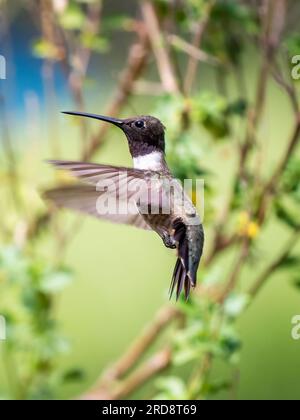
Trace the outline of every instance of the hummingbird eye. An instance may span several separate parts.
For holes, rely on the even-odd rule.
[[[137,128],[144,128],[145,126],[144,122],[143,120],[139,120],[134,123]]]

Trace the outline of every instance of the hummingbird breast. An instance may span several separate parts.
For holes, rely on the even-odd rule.
[[[143,170],[160,171],[164,171],[164,170],[166,166],[163,154],[159,151],[152,151],[152,152],[142,155],[134,157],[133,156],[133,160],[134,168],[137,169]]]

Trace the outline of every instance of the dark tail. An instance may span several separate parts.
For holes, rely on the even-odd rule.
[[[178,257],[174,270],[170,288],[170,299],[176,286],[176,299],[177,301],[183,288],[184,288],[185,299],[189,298],[190,290],[196,286],[196,281],[197,271],[202,253],[204,241],[204,235],[202,225],[187,225],[180,219],[175,219],[173,226],[175,231],[174,238],[177,243]]]

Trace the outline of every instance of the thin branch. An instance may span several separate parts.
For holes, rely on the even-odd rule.
[[[277,168],[273,174],[268,184],[267,188],[268,190],[272,190],[278,182],[281,176],[285,170],[299,142],[300,134],[300,111],[297,117],[295,125],[287,150]]]
[[[285,22],[283,18],[285,15],[284,11],[285,4],[285,0],[277,0],[271,1],[267,0],[265,3],[265,12],[262,17],[264,29],[264,35],[261,43],[263,54],[262,63],[257,83],[255,101],[253,107],[249,110],[248,114],[245,140],[239,148],[239,156],[238,171],[235,179],[247,179],[246,167],[249,155],[255,142],[256,132],[262,117],[266,98],[268,79],[276,51]],[[222,230],[228,217],[230,211],[232,200],[234,196],[234,186],[233,186],[230,198],[227,202],[220,219],[217,224],[212,251],[210,258],[214,257],[216,252],[220,249],[220,241],[223,237]],[[280,14],[278,22],[276,20]],[[260,180],[256,179],[257,183]]]
[[[140,80],[135,83],[133,92],[138,95],[139,94],[143,95],[156,96],[161,96],[165,91],[163,87],[160,82],[154,82],[146,80]]]
[[[254,143],[255,133],[263,115],[263,110],[265,102],[267,90],[269,73],[270,73],[277,48],[280,42],[280,37],[285,24],[285,0],[266,0],[266,11],[263,17],[264,33],[261,44],[263,52],[262,64],[257,85],[255,102],[253,108],[250,110],[249,115],[245,142],[241,148],[240,157],[240,163],[241,175],[244,176],[244,168],[250,151]]]
[[[213,242],[211,250],[208,254],[205,259],[205,265],[207,266],[211,264],[214,259],[218,254],[236,244],[239,240],[239,236],[235,234],[235,233],[229,236],[225,236],[222,232],[222,228],[221,225],[218,225],[215,230],[215,238]]]
[[[121,110],[132,93],[136,81],[141,75],[147,64],[149,53],[149,46],[148,37],[144,35],[145,36],[140,36],[139,41],[133,44],[130,49],[128,56],[127,64],[125,69],[121,75],[120,79],[112,100],[105,111],[107,115],[114,116],[120,113]],[[108,129],[108,125],[102,125],[98,133],[92,137],[87,148],[82,156],[83,160],[89,160],[96,152],[102,144],[105,135]]]
[[[91,391],[84,395],[81,399],[86,400],[108,400],[125,398],[137,389],[142,385],[143,385],[158,373],[162,371],[167,368],[170,364],[171,360],[171,351],[169,347],[166,347],[155,354],[151,357],[131,375],[122,382],[116,386],[113,390],[108,390],[104,388],[95,389]]]
[[[164,42],[155,8],[152,2],[145,0],[141,4],[141,9],[143,18],[145,22],[146,27],[150,41],[156,60],[157,67],[158,69],[162,84],[164,87],[166,92],[171,93],[179,93],[179,87],[171,61],[168,52],[164,46]]]
[[[126,372],[130,370],[135,363],[139,360],[144,353],[157,338],[159,335],[170,323],[172,321],[180,316],[180,312],[173,307],[167,306],[160,309],[150,325],[146,328],[130,347],[124,355],[109,369],[103,375],[101,380],[104,384],[110,381],[121,378]]]
[[[215,3],[215,0],[211,0],[206,6],[203,19],[197,24],[196,30],[191,44],[194,48],[199,49],[200,47],[203,36],[209,22],[210,15]],[[191,55],[188,62],[184,84],[184,89],[185,95],[189,95],[193,86],[194,81],[196,76],[199,60],[192,56]]]
[[[129,372],[132,367],[136,364],[165,328],[169,326],[172,321],[181,317],[181,312],[175,308],[167,306],[160,309],[150,325],[146,328],[126,352],[114,365],[104,372],[97,384],[82,398],[90,399],[96,396],[100,399],[99,395],[110,395],[110,398],[116,398],[115,393],[122,394],[129,388],[131,389],[136,383],[141,383],[142,378],[148,378],[150,367],[154,369],[162,369],[166,364],[170,356],[167,355],[171,352],[165,350],[154,356],[139,369],[117,386],[117,391],[112,391],[115,387],[116,382]]]
[[[234,265],[231,273],[229,276],[228,281],[227,281],[223,290],[218,299],[218,300],[222,304],[235,287],[239,278],[242,269],[246,261],[246,259],[249,253],[250,241],[248,237],[244,237],[241,245],[239,254],[237,259]]]
[[[255,280],[248,293],[254,298],[258,293],[269,278],[281,265],[283,262],[290,254],[299,239],[299,235],[300,229],[296,229],[293,233],[291,237],[287,242],[279,256],[265,269],[261,275]]]
[[[191,400],[196,399],[201,399],[201,394],[203,386],[210,372],[213,360],[213,356],[211,352],[206,352],[203,356],[198,370],[196,370],[196,371],[190,380],[189,389],[189,397]]]
[[[295,87],[293,83],[289,83],[285,80],[283,75],[277,63],[274,63],[274,67],[272,71],[272,75],[274,79],[277,83],[288,95],[290,99],[292,107],[295,113],[298,113],[300,108],[297,93]]]
[[[221,64],[220,60],[213,56],[198,48],[194,45],[189,43],[180,37],[174,34],[170,34],[167,38],[170,44],[176,48],[179,49],[187,54],[192,58],[197,61],[201,62],[205,62],[209,64],[215,65],[219,65]]]
[[[83,111],[84,107],[83,90],[83,85],[84,81],[88,68],[91,56],[92,50],[86,47],[79,43],[75,40],[74,42],[75,46],[75,50],[72,54],[72,58],[68,60],[72,62],[71,68],[72,69],[69,75],[69,84],[75,100],[78,106],[79,110]],[[102,9],[102,2],[98,2],[100,3],[90,4],[88,8],[86,22],[82,32],[89,36],[93,36],[97,34],[99,30],[100,26],[101,15]]]
[[[257,212],[257,217],[260,224],[262,224],[265,218],[267,209],[271,198],[276,194],[277,188],[281,177],[285,170],[299,143],[300,137],[300,112],[296,117],[295,128],[294,126],[293,132],[286,151],[282,159],[279,163],[277,167],[274,171],[269,180],[265,185],[262,190],[260,201]]]

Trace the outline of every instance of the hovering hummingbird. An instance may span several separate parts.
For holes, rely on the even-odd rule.
[[[165,160],[165,127],[157,118],[150,116],[141,116],[125,119],[118,119],[99,115],[75,112],[63,112],[66,114],[92,118],[110,123],[120,128],[125,134],[127,138],[130,152],[133,159],[133,168],[129,168],[91,163],[53,160],[48,161],[57,168],[70,171],[73,176],[79,178],[80,182],[74,185],[59,187],[46,191],[45,197],[52,201],[59,207],[69,208],[117,223],[130,224],[142,229],[155,231],[162,239],[166,247],[177,249],[177,260],[174,270],[170,287],[170,298],[176,285],[176,299],[184,288],[185,298],[188,298],[191,287],[195,287],[197,271],[202,254],[204,241],[204,235],[203,228],[196,210],[190,199],[179,182],[174,179]],[[130,211],[111,211],[105,212],[99,211],[98,200],[105,195],[116,199],[119,205],[123,205],[131,201]],[[100,187],[107,182],[111,182],[114,188],[110,189]],[[170,182],[178,193],[172,195],[169,188]],[[139,188],[139,196],[133,191],[132,184]],[[181,199],[174,199],[175,195]]]

